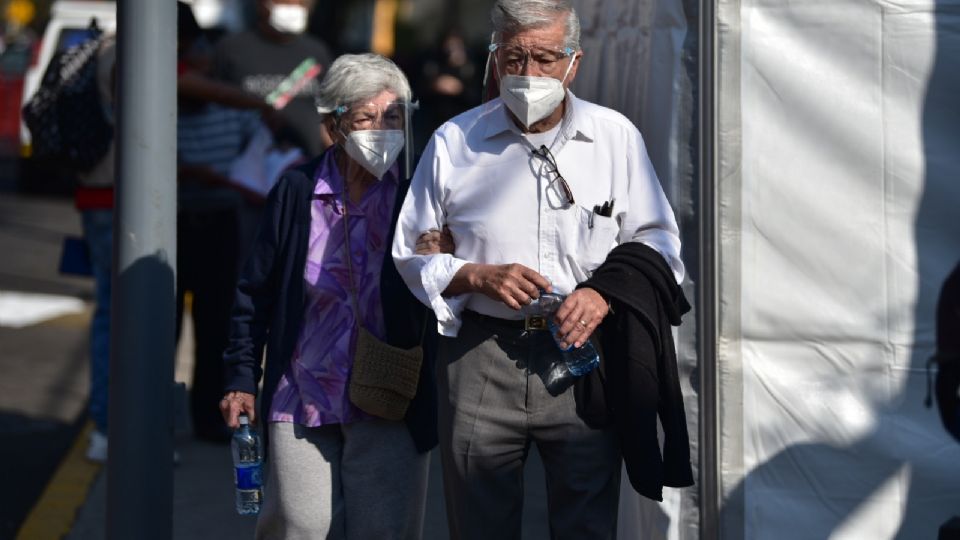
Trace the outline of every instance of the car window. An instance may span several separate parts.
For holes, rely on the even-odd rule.
[[[76,28],[64,27],[59,34],[55,51],[62,51],[74,46],[78,45],[95,37],[94,33],[87,28]]]

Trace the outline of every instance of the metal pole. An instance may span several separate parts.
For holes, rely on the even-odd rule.
[[[115,255],[112,298],[109,428],[109,464],[107,472],[107,537],[111,539],[168,539],[172,537],[173,454],[172,399],[175,321],[176,203],[175,156],[176,99],[175,95],[176,5],[173,1],[123,0],[118,1],[117,82],[117,185],[114,236]]]
[[[700,517],[701,538],[714,539],[720,536],[719,447],[718,443],[719,409],[717,352],[718,334],[718,239],[716,227],[717,176],[716,151],[716,35],[716,0],[700,0],[699,19],[698,133],[699,137],[699,234],[698,243],[700,248],[699,271],[700,282],[697,288],[698,350],[700,377],[699,461]]]

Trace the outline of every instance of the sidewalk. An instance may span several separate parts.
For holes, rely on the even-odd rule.
[[[175,443],[180,456],[180,464],[174,468],[173,537],[178,540],[204,540],[253,538],[256,517],[237,515],[234,508],[233,475],[229,446],[199,442],[186,434],[178,437]],[[545,481],[539,457],[535,451],[530,453],[525,473],[524,485],[526,490],[523,519],[523,538],[529,540],[545,539],[549,537],[546,515]],[[102,467],[97,475],[67,537],[68,540],[88,540],[106,538],[106,467]],[[435,450],[431,455],[431,459],[423,540],[445,540],[449,538],[444,504],[439,456]],[[189,316],[185,316],[183,333],[177,355],[176,380],[189,383],[192,366],[192,336],[189,323]]]
[[[253,538],[255,517],[237,515],[233,507],[232,473],[228,447],[186,440],[178,445],[182,463],[174,471],[173,538],[180,540],[201,540]],[[104,467],[93,485],[67,540],[85,540],[105,538],[106,512],[106,470]],[[525,485],[527,490],[523,520],[523,538],[533,540],[548,538],[543,480],[539,460],[534,457],[527,467]],[[448,537],[438,456],[434,452],[431,456],[431,466],[423,540],[444,540]]]

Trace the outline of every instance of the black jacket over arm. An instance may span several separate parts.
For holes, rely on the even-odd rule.
[[[226,391],[240,391],[256,395],[258,382],[265,376],[260,410],[262,419],[268,417],[274,391],[292,356],[301,328],[306,299],[303,277],[310,234],[312,201],[315,184],[313,175],[321,158],[316,159],[286,172],[269,194],[257,238],[239,280],[230,326],[230,341],[224,354]],[[409,348],[419,344],[424,332],[425,307],[410,293],[396,269],[392,258],[388,252],[383,261],[380,285],[386,332],[386,342],[397,347]],[[436,395],[433,365],[434,339],[427,339],[424,345],[424,356],[417,393],[410,405],[405,420],[418,450],[423,453],[437,444],[436,421]],[[400,181],[388,238],[393,237],[398,215],[410,182]],[[261,366],[264,344],[267,351],[265,370]],[[436,333],[428,330],[424,335],[431,337]]]
[[[662,486],[685,487],[693,484],[688,435],[671,328],[680,324],[681,316],[690,308],[670,268],[660,254],[646,245],[632,242],[615,247],[590,279],[577,286],[593,288],[611,301],[612,311],[603,321],[595,334],[600,345],[602,360],[599,368],[582,378],[575,387],[578,411],[587,423],[594,426],[614,425],[619,437],[622,452],[631,484],[639,494],[655,500],[662,500]],[[662,457],[658,440],[657,414],[665,432]]]

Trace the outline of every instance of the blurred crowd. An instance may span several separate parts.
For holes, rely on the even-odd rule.
[[[178,190],[178,338],[184,320],[192,320],[195,350],[190,406],[194,436],[207,441],[227,442],[230,434],[217,409],[223,386],[219,357],[227,342],[227,328],[237,275],[257,227],[265,195],[282,170],[320,154],[333,141],[322,128],[315,101],[321,79],[335,57],[341,54],[370,51],[375,45],[377,17],[372,2],[316,2],[312,0],[227,0],[216,2],[177,2]],[[81,28],[71,28],[68,21],[52,37],[43,33],[46,14],[52,19],[71,8],[71,2],[35,2],[31,0],[2,1],[4,20],[0,42],[0,155],[20,162],[18,182],[31,188],[57,177],[72,190],[81,218],[95,284],[96,307],[91,326],[91,391],[90,414],[96,426],[86,455],[95,462],[107,460],[107,403],[114,169],[113,144],[93,168],[60,167],[53,171],[45,164],[18,156],[21,151],[20,107],[28,68],[43,71],[42,40],[56,40],[54,55],[90,39],[99,39],[97,82],[105,117],[112,123],[116,61],[115,20],[92,20]],[[413,95],[421,107],[411,120],[414,150],[421,150],[430,133],[444,121],[480,103],[485,43],[471,45],[454,19],[456,11],[449,3],[440,6],[445,13],[436,43],[424,42],[423,35],[398,23],[392,50],[378,51],[392,57],[410,78]]]
[[[389,38],[387,50],[376,50],[377,15],[374,0],[354,0],[320,3],[313,0],[304,0],[306,17],[299,32],[324,45],[331,59],[345,53],[378,52],[394,60],[410,78],[416,100],[420,101],[422,113],[412,118],[420,150],[427,135],[453,112],[461,112],[479,103],[481,82],[487,50],[486,18],[464,26],[460,0],[396,0],[397,9],[387,33]],[[44,69],[40,51],[44,38],[53,40],[52,48],[62,50],[85,38],[69,27],[48,38],[43,33],[56,10],[80,9],[92,3],[113,6],[114,2],[107,0],[0,0],[0,159],[14,159],[21,150],[20,110],[27,71]],[[204,46],[214,49],[222,38],[257,28],[260,0],[191,0],[186,2],[191,8]],[[20,174],[35,174],[35,164],[28,161],[20,164]],[[470,8],[486,14],[493,2],[485,0]],[[67,180],[48,188],[55,190],[69,184]],[[37,186],[21,183],[20,187],[29,190]],[[49,176],[56,171],[44,170],[38,174]]]

